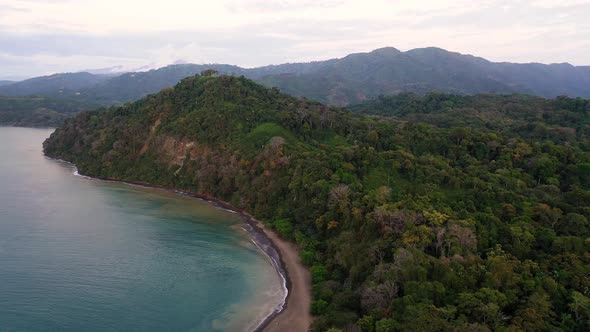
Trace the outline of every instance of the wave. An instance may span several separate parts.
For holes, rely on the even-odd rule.
[[[269,239],[263,234],[251,225],[247,223],[244,228],[250,235],[252,242],[270,261],[275,270],[281,279],[283,291],[283,296],[279,304],[257,325],[254,331],[258,331],[268,323],[273,318],[281,312],[282,312],[285,306],[288,294],[287,279],[286,272],[280,261],[280,256],[277,250]]]

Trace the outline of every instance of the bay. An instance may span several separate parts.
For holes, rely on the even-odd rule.
[[[281,301],[283,294],[282,280],[264,254],[253,244],[238,215],[222,210],[202,201],[165,191],[97,180],[76,176],[72,165],[43,157],[41,143],[53,130],[0,127],[0,331],[246,331],[254,329]]]

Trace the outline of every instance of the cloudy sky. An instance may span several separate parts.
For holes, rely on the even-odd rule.
[[[396,1],[392,0],[206,0],[0,0],[0,79],[18,79],[53,73],[121,66],[125,68],[156,67],[176,62],[209,63],[227,63],[250,67],[278,63],[327,59],[389,46],[404,50],[420,47],[435,46],[463,53],[478,55],[494,61],[529,62],[569,62],[576,65],[590,65],[590,0],[459,0],[455,1],[427,0]]]

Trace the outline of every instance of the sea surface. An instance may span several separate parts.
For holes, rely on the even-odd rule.
[[[240,217],[199,200],[163,190],[102,181],[76,176],[73,165],[43,157],[42,142],[53,130],[0,127],[0,331],[251,331],[282,302],[284,294],[282,280],[266,256],[252,241]]]

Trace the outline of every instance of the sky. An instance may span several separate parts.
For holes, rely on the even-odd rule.
[[[228,63],[245,67],[329,59],[388,46],[395,47],[403,51],[415,48],[434,46],[457,52],[476,55],[494,61],[554,63],[568,62],[577,65],[590,65],[590,0],[455,0],[412,0],[408,1],[378,0],[207,0],[0,0],[0,79],[19,79],[55,73],[117,67],[125,70],[154,68],[180,62],[201,63]]]

